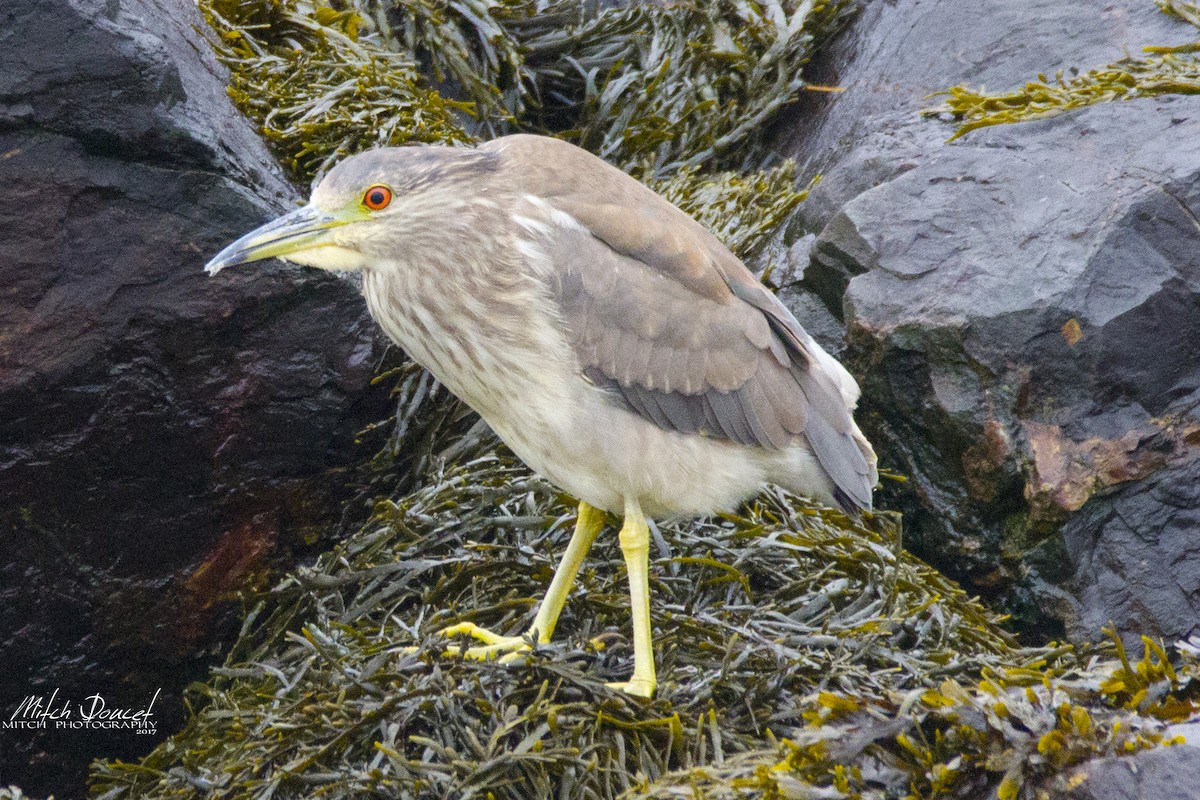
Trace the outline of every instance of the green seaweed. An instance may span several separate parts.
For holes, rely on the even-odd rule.
[[[661,686],[654,701],[641,701],[605,686],[631,670],[625,581],[614,536],[602,537],[567,605],[555,642],[512,664],[480,663],[442,654],[439,628],[466,619],[502,632],[524,630],[571,532],[573,504],[484,436],[469,434],[449,440],[413,493],[377,504],[372,520],[312,566],[300,569],[251,602],[240,638],[210,682],[192,687],[189,725],[138,764],[103,763],[93,769],[93,790],[101,798],[392,797],[687,797],[686,786],[706,797],[773,797],[796,785],[833,789],[848,797],[867,796],[864,773],[914,797],[1056,796],[1071,779],[1070,767],[1103,755],[1127,755],[1163,743],[1166,724],[1197,711],[1194,670],[1170,666],[1160,645],[1148,641],[1144,659],[1134,664],[1117,644],[1100,660],[1062,646],[1020,647],[992,612],[900,547],[898,518],[884,513],[859,523],[775,491],[717,519],[657,525],[652,563],[652,610]],[[405,396],[404,418],[414,419],[447,400],[441,389]]]
[[[1200,28],[1200,4],[1183,0],[1156,0],[1158,7],[1165,13]]]
[[[1167,735],[1165,725],[1112,705],[1109,693],[1095,688],[1095,675],[1107,665],[1053,676],[1048,672],[1013,670],[1001,677],[993,674],[970,685],[947,679],[941,686],[894,701],[864,707],[853,697],[826,693],[805,699],[810,722],[804,730],[771,748],[746,753],[719,766],[675,772],[627,795],[627,800],[663,800],[683,797],[730,798],[828,797],[858,800],[865,797],[951,798],[995,797],[999,800],[1040,800],[1065,796],[1086,777],[1075,769],[1095,758],[1132,755],[1144,750],[1178,743]],[[1194,693],[1194,681],[1185,688]]]
[[[750,173],[728,171],[715,174],[701,173],[697,167],[684,167],[668,178],[647,181],[657,192],[694,217],[744,260],[754,259],[796,207],[807,197],[808,189],[796,190],[795,162],[786,161],[771,169]]]
[[[522,47],[505,25],[507,19],[537,12],[527,0],[443,0],[439,2],[388,0],[353,0],[353,6],[361,17],[370,21],[388,47],[399,52],[410,53],[425,65],[433,78],[451,94],[473,102],[481,132],[491,136],[515,130],[516,119],[524,114],[523,87],[527,78]]]
[[[409,142],[458,142],[520,130],[561,135],[638,174],[667,175],[682,166],[728,167],[754,160],[766,122],[803,87],[802,69],[819,41],[835,32],[852,14],[853,3],[786,0],[605,4],[584,0],[411,0],[354,0],[345,11],[306,0],[201,0],[201,8],[218,34],[215,47],[231,72],[230,93],[241,109],[256,122],[298,178],[310,178],[334,160],[370,146]]]
[[[439,81],[448,82],[485,112],[478,122],[491,135],[518,130],[558,134],[628,169],[663,174],[684,165],[730,166],[754,150],[767,121],[805,85],[801,74],[815,47],[848,19],[854,6],[845,0],[815,3],[810,0],[681,0],[670,3],[607,4],[581,0],[454,0],[436,5],[390,0],[356,0],[361,14],[375,21],[385,39],[428,60]]]
[[[1051,80],[1042,74],[1021,88],[993,94],[963,86],[956,86],[939,95],[947,98],[943,105],[925,111],[926,115],[947,115],[961,123],[949,141],[983,127],[1040,119],[1105,102],[1173,94],[1200,94],[1200,41],[1190,44],[1173,47],[1146,47],[1144,58],[1127,57],[1106,66],[1067,76],[1060,69]],[[1200,28],[1200,5],[1179,0],[1158,0],[1158,6],[1166,13]]]
[[[458,115],[470,110],[470,105],[447,100],[426,85],[411,55],[382,48],[376,40],[359,36],[360,17],[298,0],[205,0],[200,7],[217,35],[213,47],[230,70],[229,94],[244,113],[259,124],[259,130],[284,164],[299,178],[309,178],[343,157],[370,147],[414,142],[454,143],[470,141],[458,121]]]
[[[768,120],[805,85],[801,72],[817,45],[845,22],[853,11],[853,3],[804,0],[685,0],[669,3],[634,3],[589,14],[587,3],[551,2],[549,13],[528,16],[512,25],[527,53],[535,127],[556,130],[582,146],[631,170],[663,174],[681,166],[738,167],[762,157],[758,147]]]
[[[1018,662],[1030,669],[1062,652],[1020,648],[982,605],[901,549],[892,515],[857,524],[835,511],[813,509],[780,493],[764,495],[741,511],[714,520],[657,526],[652,605],[661,683],[657,699],[645,703],[604,686],[631,670],[625,576],[605,565],[620,561],[613,535],[601,540],[565,610],[556,643],[515,664],[477,663],[443,655],[436,629],[466,619],[502,631],[526,626],[572,528],[573,505],[485,438],[459,450],[458,465],[434,469],[422,487],[397,501],[381,501],[371,522],[308,569],[299,570],[254,602],[239,641],[210,683],[193,688],[194,714],[186,729],[137,765],[99,765],[93,787],[104,798],[297,796],[320,788],[322,797],[486,795],[498,798],[615,796],[634,787],[639,774],[648,779],[763,747],[771,734],[809,726],[807,696],[821,692],[851,695],[858,706],[885,704],[898,695]],[[419,404],[442,402],[436,392]]]
[[[981,679],[965,684],[953,678],[928,691],[915,690],[890,701],[864,706],[857,697],[824,692],[803,699],[808,727],[773,747],[746,753],[720,766],[675,772],[627,796],[629,800],[663,800],[676,797],[733,798],[793,796],[855,798],[903,795],[910,798],[976,798],[991,795],[1001,800],[1044,800],[1065,796],[1087,777],[1077,768],[1095,758],[1128,756],[1159,746],[1179,744],[1181,740],[1168,734],[1167,723],[1185,721],[1200,711],[1200,679],[1194,646],[1184,643],[1184,666],[1175,670],[1161,645],[1143,636],[1144,657],[1132,664],[1116,631],[1106,630],[1117,657],[1078,662],[1049,653],[1045,663],[998,672],[986,668]]]

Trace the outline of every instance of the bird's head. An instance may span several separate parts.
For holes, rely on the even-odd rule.
[[[472,203],[484,183],[480,179],[495,170],[496,153],[451,147],[402,147],[377,149],[355,155],[339,163],[315,186],[308,204],[263,225],[230,244],[207,263],[205,270],[212,276],[226,267],[274,257],[329,270],[359,270],[395,257],[401,252],[436,245],[439,236]]]

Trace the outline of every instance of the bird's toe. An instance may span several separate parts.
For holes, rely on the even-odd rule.
[[[497,634],[472,622],[461,622],[442,629],[438,631],[438,635],[445,638],[451,638],[466,635],[478,640],[487,645],[491,645],[514,639],[521,642],[521,637],[514,637]]]
[[[509,663],[521,655],[531,650],[529,643],[520,637],[509,637],[504,640],[491,644],[472,647],[450,646],[445,649],[444,655],[456,657],[460,656],[468,659],[482,661],[497,659],[502,663]]]
[[[448,656],[458,656],[475,660],[487,660],[499,658],[502,663],[508,663],[520,655],[531,650],[530,642],[523,636],[506,636],[498,634],[469,622],[462,622],[440,630],[438,635],[448,638],[467,636],[484,643],[478,646],[466,647],[456,645],[447,647],[444,653]]]
[[[639,679],[635,678],[625,682],[612,682],[605,684],[610,688],[622,691],[631,695],[649,699],[653,696],[656,688],[656,680]]]

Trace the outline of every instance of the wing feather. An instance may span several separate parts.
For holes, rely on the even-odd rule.
[[[747,410],[745,415],[751,427],[756,442],[768,442],[772,449],[784,449],[793,436],[784,427],[772,404],[769,399],[764,385],[770,381],[748,381],[741,391],[743,403]]]
[[[703,418],[700,397],[677,393],[653,393],[654,397],[670,424],[669,429],[676,430],[685,433],[694,433],[698,431]]]

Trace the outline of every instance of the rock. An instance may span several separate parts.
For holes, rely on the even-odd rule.
[[[1070,782],[1078,784],[1067,794],[1067,800],[1195,800],[1200,782],[1200,748],[1185,745],[1146,750],[1127,757],[1112,757],[1090,761],[1072,771]]]
[[[1095,640],[1102,622],[1114,618],[1124,629],[1178,637],[1190,630],[1200,609],[1200,571],[1187,533],[1200,513],[1195,464],[1200,454],[1200,96],[1179,96],[1106,104],[1035,122],[978,130],[948,145],[954,126],[918,113],[937,102],[927,96],[960,82],[1000,89],[1061,68],[1102,66],[1146,45],[1193,41],[1197,31],[1140,0],[1083,4],[923,2],[868,4],[861,18],[808,77],[846,87],[843,94],[812,93],[776,148],[825,176],[790,225],[790,236],[819,233],[799,286],[817,295],[846,325],[849,358],[864,388],[863,416],[886,465],[910,477],[906,486],[885,491],[882,505],[906,511],[908,546],[985,596],[1004,600],[1026,630]]]
[[[355,431],[386,414],[386,388],[367,391],[381,349],[353,284],[299,270],[231,271],[212,281],[200,272],[206,256],[298,199],[262,143],[225,94],[225,74],[198,33],[207,29],[191,0],[9,0],[0,13],[5,33],[0,60],[0,490],[4,531],[0,541],[0,714],[6,720],[25,695],[58,693],[76,703],[97,692],[112,704],[144,704],[155,687],[163,690],[154,708],[160,731],[169,731],[181,715],[180,689],[203,670],[231,592],[314,531],[329,531],[341,513],[348,465],[369,455],[355,445]],[[96,756],[134,757],[163,739],[120,732],[40,732],[0,730],[0,773],[34,793],[80,796],[86,762]]]
[[[1163,468],[1144,479],[1125,483],[1087,503],[1062,529],[1067,552],[1072,554],[1072,572],[1066,585],[1077,606],[1068,608],[1069,634],[1083,640],[1112,620],[1120,630],[1135,631],[1171,642],[1195,623],[1200,586],[1200,550],[1197,546],[1197,533],[1200,529],[1200,458],[1187,464]]]

